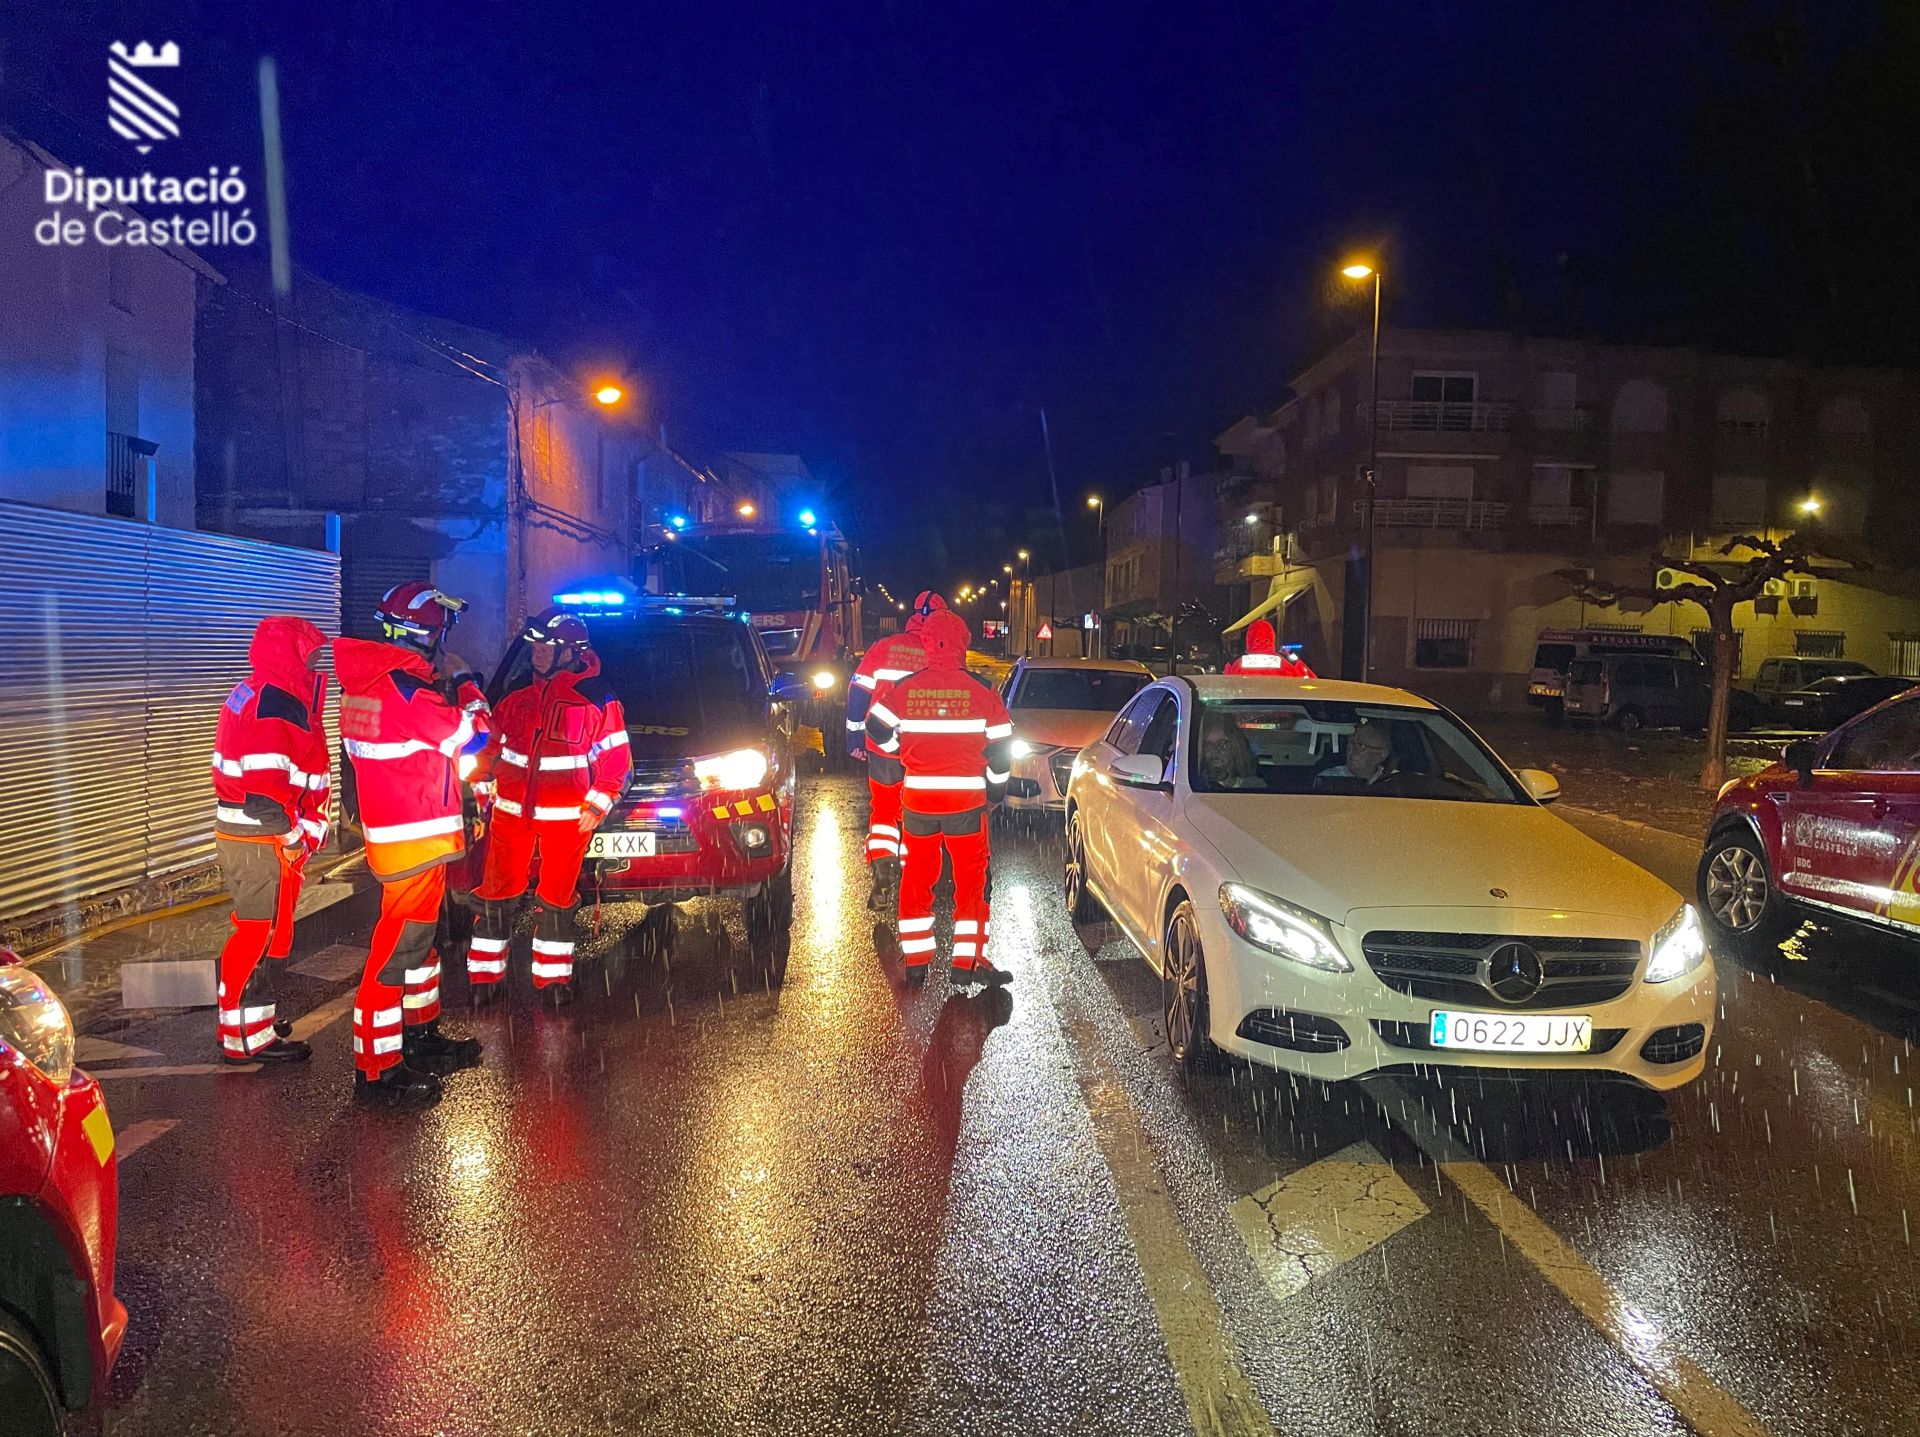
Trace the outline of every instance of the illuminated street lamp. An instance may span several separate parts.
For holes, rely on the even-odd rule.
[[[1797,506],[1799,512],[1810,518],[1816,517],[1821,513],[1823,506],[1821,499],[1816,494],[1808,494]]]
[[[1251,512],[1245,515],[1243,522],[1250,527],[1259,524],[1259,514]]]
[[[608,383],[603,385],[594,391],[593,398],[602,406],[609,407],[618,403],[624,398],[624,390],[617,384]]]
[[[1365,475],[1367,501],[1365,531],[1366,572],[1364,613],[1362,622],[1363,656],[1361,679],[1366,682],[1372,678],[1372,652],[1375,551],[1375,513],[1377,505],[1378,366],[1383,276],[1377,264],[1355,259],[1341,268],[1340,274],[1352,282],[1373,281],[1373,313],[1369,394],[1368,463]]]
[[[744,519],[752,519],[757,512],[756,506],[751,501],[743,501],[737,506],[736,513]]]

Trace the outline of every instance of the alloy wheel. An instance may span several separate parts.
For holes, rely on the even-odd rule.
[[[1742,845],[1730,844],[1714,854],[1708,865],[1705,897],[1716,919],[1730,931],[1745,932],[1757,926],[1765,910],[1768,896],[1768,882],[1764,865],[1758,856]]]

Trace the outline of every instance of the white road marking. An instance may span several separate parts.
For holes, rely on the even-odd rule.
[[[294,914],[296,923],[351,896],[355,890],[351,882],[323,882],[316,884],[309,884],[304,886],[295,907]]]
[[[1343,1264],[1366,1253],[1429,1213],[1429,1208],[1371,1145],[1361,1140],[1233,1203],[1231,1214],[1255,1264],[1278,1299],[1285,1300]]]
[[[152,1078],[202,1076],[218,1074],[249,1074],[259,1071],[258,1063],[235,1064],[209,1063],[156,1066],[139,1066],[106,1070],[90,1074],[97,1082],[107,1082],[132,1078]]]
[[[179,1124],[179,1119],[149,1119],[135,1123],[116,1135],[116,1144],[119,1160],[123,1162]]]
[[[1550,1283],[1655,1387],[1698,1437],[1769,1437],[1768,1431],[1745,1406],[1688,1357],[1665,1343],[1659,1321],[1635,1306],[1460,1141],[1437,1121],[1421,1122],[1424,1111],[1419,1095],[1398,1078],[1366,1083],[1370,1095],[1382,1100],[1383,1115],[1426,1153],[1443,1174]]]
[[[316,1033],[350,1012],[357,990],[348,990],[293,1022],[290,1035],[294,1039],[307,1042]]]
[[[344,944],[334,944],[317,951],[290,966],[290,972],[327,981],[337,982],[359,977],[363,971],[369,950]]]
[[[163,959],[124,963],[121,970],[122,1008],[135,1011],[168,1008],[214,1007],[216,999],[216,962],[210,956],[193,959]]]
[[[76,1043],[75,1060],[80,1066],[89,1068],[99,1063],[115,1063],[146,1059],[161,1059],[164,1055],[154,1050],[124,1045],[99,1037],[81,1036]]]

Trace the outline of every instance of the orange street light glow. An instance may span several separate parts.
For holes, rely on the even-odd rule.
[[[1341,274],[1350,279],[1360,280],[1373,276],[1374,270],[1372,266],[1363,262],[1354,262],[1342,267]]]
[[[751,519],[757,512],[756,507],[750,502],[742,502],[738,506],[736,511],[741,517]]]
[[[597,402],[604,406],[610,406],[619,402],[624,396],[624,391],[617,385],[609,383],[602,386],[595,391],[593,396]]]

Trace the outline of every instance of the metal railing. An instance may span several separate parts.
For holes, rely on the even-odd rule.
[[[1568,407],[1545,407],[1532,409],[1531,416],[1535,428],[1544,431],[1579,433],[1588,429],[1590,416],[1588,410]]]
[[[1375,501],[1375,522],[1378,527],[1414,529],[1492,530],[1505,527],[1511,507],[1504,503],[1446,498],[1380,498]],[[1361,499],[1355,505],[1356,519],[1365,523],[1365,500]]]
[[[1541,527],[1570,527],[1585,523],[1588,510],[1579,506],[1549,505],[1529,505],[1527,512],[1529,523]]]
[[[133,436],[107,431],[105,511],[108,515],[130,519],[137,517],[137,489],[144,480],[146,467],[145,456],[151,449],[139,448],[145,443]]]
[[[1508,432],[1511,427],[1513,405],[1504,403],[1397,400],[1383,400],[1378,404],[1378,428],[1387,431],[1453,432]]]

